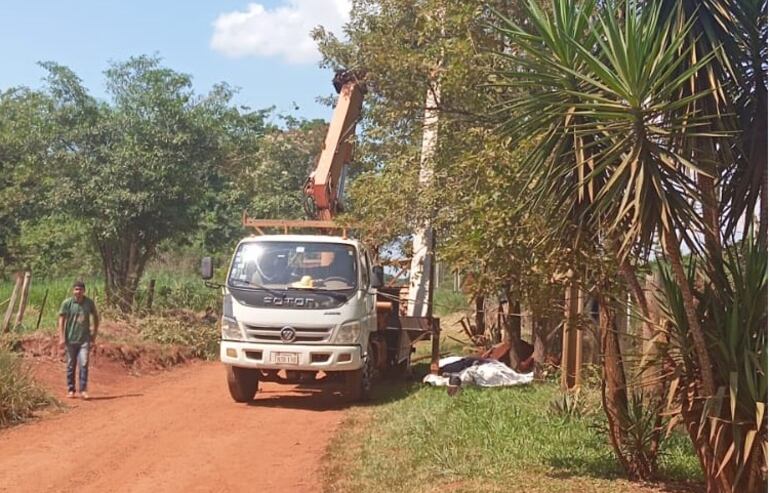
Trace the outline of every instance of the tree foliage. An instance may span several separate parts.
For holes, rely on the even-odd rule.
[[[52,133],[51,113],[52,109],[49,99],[42,93],[23,88],[9,89],[0,95],[0,231],[0,273],[8,265],[13,266],[25,260],[24,255],[14,245],[19,242],[26,222],[31,220],[46,208],[45,200],[41,200],[40,192],[52,181],[45,162]]]
[[[731,359],[714,356],[716,348],[733,345],[735,320],[714,314],[732,311],[742,291],[731,289],[744,281],[735,271],[736,262],[727,262],[722,243],[741,241],[732,234],[738,221],[750,222],[765,185],[735,182],[760,173],[754,160],[765,151],[764,144],[748,143],[758,124],[766,135],[766,109],[753,106],[766,97],[766,67],[757,41],[767,37],[766,2],[705,2],[709,8],[689,2],[604,2],[555,0],[550,14],[530,4],[529,24],[503,21],[501,28],[510,39],[510,49],[500,54],[510,62],[497,83],[526,91],[511,91],[503,103],[511,116],[504,129],[514,142],[538,142],[526,169],[535,198],[545,198],[572,210],[567,224],[576,224],[607,251],[616,253],[623,272],[628,272],[629,257],[640,254],[642,262],[659,245],[670,263],[677,295],[667,297],[683,317],[670,322],[685,336],[691,372],[686,372],[687,392],[679,393],[681,414],[692,437],[711,491],[754,490],[763,482],[756,466],[762,448],[747,439],[753,435],[766,436],[766,426],[759,421],[748,427],[718,403],[726,388],[738,389],[727,374]],[[608,414],[619,458],[630,475],[643,477],[654,471],[643,457],[629,458],[622,445],[630,416],[621,359],[617,356],[612,364],[607,345],[604,356]],[[763,339],[764,323],[762,314],[745,327],[749,340]],[[762,291],[758,278],[766,277],[766,263],[752,263],[753,283]],[[690,277],[679,246],[682,241],[690,248]],[[741,120],[732,109],[740,106],[753,117]],[[698,271],[705,285],[702,289],[692,282],[692,273]],[[743,393],[764,401],[755,403],[764,410],[767,395]],[[712,434],[703,430],[704,421],[712,419]],[[704,305],[717,307],[711,316],[702,312]],[[761,211],[760,229],[766,228],[766,211]],[[607,341],[613,339],[613,329],[602,332]],[[756,301],[745,295],[747,309]],[[635,276],[625,276],[631,286]],[[747,11],[759,17],[746,18]]]
[[[138,283],[147,264],[163,240],[194,233],[209,185],[218,179],[222,166],[238,151],[238,139],[248,142],[254,132],[260,133],[263,126],[229,108],[232,91],[224,85],[215,87],[206,97],[193,94],[190,77],[162,66],[158,58],[142,56],[112,65],[105,73],[110,102],[98,101],[90,95],[73,71],[54,63],[46,63],[48,92],[53,102],[56,131],[48,160],[56,169],[55,182],[50,191],[51,200],[75,223],[86,225],[88,238],[100,254],[108,300],[126,310],[130,309]]]
[[[303,216],[301,188],[320,150],[326,124],[283,116],[281,126],[267,122],[271,110],[254,110],[233,105],[234,89],[222,82],[205,94],[195,94],[190,76],[165,67],[158,57],[141,56],[114,63],[104,72],[108,100],[94,98],[73,71],[54,62],[41,63],[47,74],[43,89],[16,88],[0,94],[0,226],[0,258],[5,269],[32,268],[39,276],[76,275],[102,270],[108,301],[128,311],[147,264],[162,250],[166,260],[185,251],[216,253],[227,251],[244,233],[240,217],[245,209],[254,217],[298,218]]]
[[[637,275],[653,253],[664,252],[680,292],[686,321],[675,321],[685,333],[695,371],[686,388],[695,391],[700,431],[706,419],[730,421],[734,438],[751,433],[708,402],[728,387],[721,359],[710,355],[728,340],[727,316],[704,315],[702,299],[708,291],[719,313],[732,313],[739,292],[732,288],[741,279],[727,263],[723,244],[737,241],[738,224],[749,224],[759,203],[760,239],[766,236],[767,7],[765,0],[660,2],[568,0],[528,3],[363,0],[355,2],[344,42],[320,29],[315,33],[327,66],[365,72],[368,90],[356,161],[361,173],[350,188],[356,219],[376,227],[377,242],[407,238],[413,229],[429,218],[438,231],[439,252],[455,266],[476,271],[481,291],[494,292],[504,287],[531,301],[540,293],[558,306],[559,286],[566,276],[600,301],[607,409],[619,457],[632,477],[654,476],[661,416],[641,409],[662,399],[635,395],[626,376],[615,325],[618,289],[631,290],[650,333],[655,331]],[[750,440],[727,440],[728,430],[717,439],[693,435],[711,489],[756,485],[756,471],[744,475],[763,447],[745,448],[742,458],[737,448]],[[427,92],[438,95],[438,146],[431,158],[432,180],[428,187],[419,186],[420,144]],[[697,264],[705,289],[688,281],[686,268]],[[636,417],[652,426],[653,433],[629,434]],[[752,322],[746,340],[757,341],[763,328]],[[766,438],[766,426],[758,421],[753,433]],[[629,446],[638,436],[645,436],[644,445]],[[681,243],[688,246],[690,258],[683,258]]]

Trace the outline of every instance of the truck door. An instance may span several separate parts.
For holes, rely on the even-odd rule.
[[[370,277],[371,269],[371,265],[367,251],[361,250],[360,258],[361,272],[361,284],[364,290],[363,295],[365,299],[365,308],[366,312],[364,320],[364,324],[368,331],[372,332],[377,330],[376,305],[376,292],[371,289],[371,281]]]

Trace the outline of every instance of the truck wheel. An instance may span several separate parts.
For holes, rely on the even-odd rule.
[[[226,365],[228,388],[231,396],[235,402],[244,403],[252,401],[257,391],[258,385],[258,379],[259,375],[257,370],[237,367]]]
[[[372,383],[374,376],[374,360],[371,345],[368,352],[364,359],[363,366],[357,370],[345,372],[345,393],[349,401],[356,402],[369,400],[371,396]]]

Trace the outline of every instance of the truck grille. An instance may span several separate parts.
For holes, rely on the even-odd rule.
[[[321,343],[328,342],[333,329],[332,327],[294,327],[296,331],[296,337],[293,343]],[[257,326],[244,324],[246,335],[250,341],[261,342],[281,342],[280,332],[284,326],[277,327]]]

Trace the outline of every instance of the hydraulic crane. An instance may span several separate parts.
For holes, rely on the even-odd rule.
[[[342,209],[346,169],[352,158],[353,145],[351,141],[355,134],[356,125],[360,117],[366,88],[362,74],[351,71],[337,71],[332,83],[339,95],[319,159],[315,168],[310,174],[304,186],[306,212],[311,219],[326,221],[332,220]],[[408,274],[408,289],[396,285],[395,281],[379,289],[378,302],[380,324],[397,331],[397,335],[390,333],[387,340],[388,357],[380,357],[404,366],[409,366],[413,342],[434,334],[432,371],[438,371],[438,342],[439,320],[432,317],[432,310],[425,310],[425,303],[432,303],[432,276],[423,272],[425,251],[419,250],[420,264],[416,267],[414,258],[411,269],[401,268],[401,274]],[[429,130],[433,136],[425,136],[429,140],[435,140],[432,125]],[[433,114],[426,114],[426,120],[436,119]],[[398,315],[387,316],[387,311],[395,311]],[[417,236],[422,239],[425,231],[418,231]],[[428,274],[433,269],[432,261],[428,266]],[[398,299],[398,305],[392,303],[394,299]]]
[[[339,95],[316,168],[311,172],[304,187],[306,213],[313,219],[330,220],[338,213],[342,211],[342,197],[346,175],[345,170],[352,157],[353,146],[351,140],[355,133],[356,124],[360,116],[365,91],[365,87],[356,73],[349,71],[339,71],[332,82]]]

